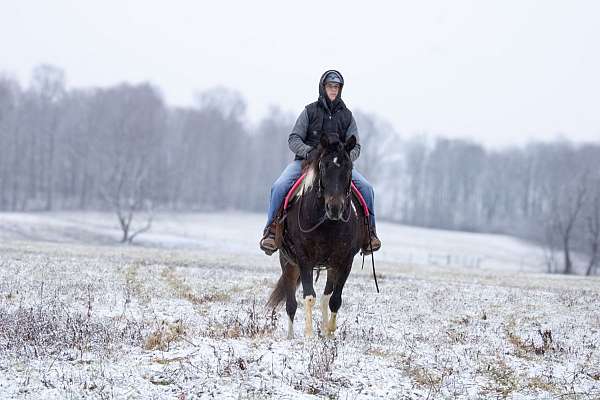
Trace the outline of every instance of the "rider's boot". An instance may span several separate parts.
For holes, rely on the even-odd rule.
[[[371,253],[379,250],[381,246],[381,242],[379,238],[377,236],[375,226],[373,225],[370,229],[370,237],[368,241],[363,245],[362,252],[365,255],[370,255]]]
[[[260,241],[260,248],[269,256],[278,250],[275,239],[275,221],[268,226],[264,230],[262,239]]]

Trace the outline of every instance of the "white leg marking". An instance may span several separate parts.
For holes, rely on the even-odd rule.
[[[323,335],[326,335],[327,332],[326,332],[329,320],[329,301],[331,297],[331,294],[327,295],[323,295],[321,298],[321,308],[322,316],[321,331]]]
[[[337,317],[337,313],[332,312],[329,320],[328,329],[328,335],[332,335],[337,328],[337,322],[336,324]]]
[[[310,338],[313,334],[312,325],[312,309],[316,301],[314,297],[315,296],[310,295],[305,298],[305,336]]]

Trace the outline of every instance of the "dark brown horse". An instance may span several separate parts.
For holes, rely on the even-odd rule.
[[[295,292],[299,284],[302,284],[305,307],[305,336],[312,336],[312,309],[315,303],[316,294],[313,285],[313,270],[323,268],[327,270],[327,279],[321,303],[323,318],[320,330],[326,335],[331,335],[336,329],[336,317],[342,302],[342,291],[352,267],[353,259],[360,249],[367,236],[364,217],[360,212],[360,205],[355,200],[351,190],[352,163],[349,152],[356,146],[356,140],[353,136],[345,143],[340,142],[337,134],[323,134],[315,156],[305,163],[304,168],[306,175],[298,196],[288,210],[282,222],[285,226],[284,234],[280,234],[280,259],[282,274],[267,304],[274,308],[286,299],[286,310],[289,318],[288,338],[293,338],[293,322],[297,307]]]

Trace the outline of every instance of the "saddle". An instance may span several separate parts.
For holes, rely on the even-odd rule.
[[[278,212],[277,222],[275,232],[275,242],[280,249],[282,243],[285,224],[283,223],[285,218],[287,209],[291,206],[296,196],[301,196],[300,192],[302,185],[307,173],[303,173],[297,181],[296,181],[288,192],[283,203]],[[369,211],[363,196],[353,182],[351,182],[351,188],[353,195],[360,205],[365,219],[365,225],[368,225]]]

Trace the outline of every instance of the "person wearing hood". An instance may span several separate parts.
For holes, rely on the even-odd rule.
[[[260,241],[260,247],[268,256],[278,250],[275,240],[274,220],[287,193],[301,174],[301,166],[302,160],[311,158],[311,152],[316,151],[322,133],[337,133],[341,141],[345,142],[350,136],[355,136],[357,143],[350,153],[350,158],[354,163],[360,155],[360,146],[357,125],[351,112],[346,106],[341,97],[344,80],[340,72],[335,70],[328,70],[321,77],[319,81],[319,97],[317,101],[307,105],[298,118],[288,138],[288,144],[291,151],[295,154],[295,158],[285,169],[277,180],[272,184],[267,223]],[[354,168],[352,174],[352,180],[364,198],[369,210],[371,227],[370,247],[368,241],[362,249],[365,254],[370,254],[369,248],[376,252],[381,247],[381,243],[376,234],[375,225],[374,202],[374,193],[372,185]]]

